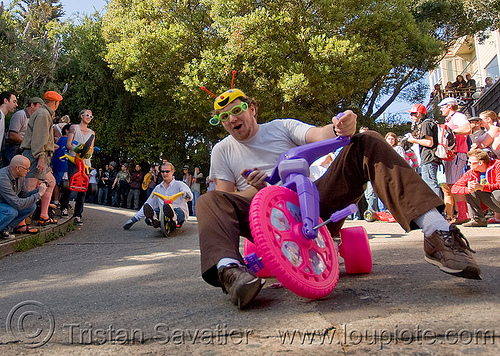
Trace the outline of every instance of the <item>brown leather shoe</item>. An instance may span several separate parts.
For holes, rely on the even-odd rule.
[[[472,279],[481,279],[481,271],[472,256],[475,252],[471,249],[467,240],[455,225],[450,225],[450,231],[435,231],[432,235],[424,237],[424,242],[425,260],[429,263],[436,265],[442,271],[455,276]]]
[[[225,293],[230,295],[232,303],[241,309],[251,303],[260,291],[265,282],[265,280],[258,278],[253,272],[249,271],[246,267],[235,264],[231,264],[229,265],[220,267],[218,271],[220,285]]]
[[[463,224],[462,226],[467,227],[487,227],[488,224],[486,220],[479,219],[473,218],[468,222]]]

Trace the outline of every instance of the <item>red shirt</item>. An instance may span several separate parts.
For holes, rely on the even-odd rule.
[[[500,189],[500,160],[492,160],[488,166],[486,173],[486,175],[488,182],[481,191],[487,192],[491,192]],[[479,182],[480,176],[480,172],[469,169],[459,180],[455,182],[451,190],[451,194],[466,195],[471,193],[468,187],[468,181],[475,181]]]

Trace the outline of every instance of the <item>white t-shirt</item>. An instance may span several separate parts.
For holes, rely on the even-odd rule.
[[[469,122],[466,116],[460,112],[455,112],[450,116],[446,118],[446,125],[454,130],[465,124]],[[468,151],[467,140],[467,135],[455,135],[456,139],[456,151],[459,152],[465,153]]]
[[[1,110],[0,113],[0,150],[2,147],[2,145],[5,133],[5,116]]]
[[[275,166],[281,154],[287,152],[289,149],[306,144],[306,133],[313,126],[293,119],[278,119],[264,124],[260,124],[257,133],[252,137],[246,140],[238,141],[232,136],[227,137],[215,145],[212,151],[211,156],[210,179],[220,179],[235,183],[237,189],[241,191],[250,187],[240,173],[244,169],[250,169],[257,168],[265,172],[269,175]]]
[[[89,172],[89,184],[97,184],[96,175],[97,175],[97,171],[95,168],[93,169]]]

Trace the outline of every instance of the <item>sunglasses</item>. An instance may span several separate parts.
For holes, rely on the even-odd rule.
[[[172,171],[170,170],[160,170],[161,173],[169,173]]]
[[[86,116],[92,119],[94,118],[94,116],[89,114],[84,114],[84,116]]]
[[[229,119],[229,115],[237,116],[248,109],[248,104],[245,102],[243,102],[239,105],[237,105],[230,109],[229,111],[223,112],[217,115],[214,115],[209,121],[210,124],[214,126],[218,125],[220,122],[224,122],[228,120]]]

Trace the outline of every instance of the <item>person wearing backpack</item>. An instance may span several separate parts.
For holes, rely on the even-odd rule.
[[[438,196],[442,198],[441,188],[438,184],[437,175],[438,168],[441,163],[440,159],[436,157],[435,152],[438,140],[437,135],[437,131],[438,131],[436,122],[426,117],[427,111],[426,107],[422,104],[416,104],[409,110],[412,119],[417,125],[417,130],[414,135],[410,134],[407,141],[411,143],[417,143],[420,149],[421,163],[421,176],[424,181],[434,192]]]
[[[467,162],[467,151],[468,153],[467,137],[472,131],[470,123],[465,115],[458,111],[458,102],[456,98],[448,97],[441,101],[438,105],[440,107],[441,113],[445,118],[445,124],[454,132],[456,139],[456,155],[451,161],[443,161],[444,169],[446,177],[446,183],[441,185],[444,194],[445,212],[448,220],[458,225],[462,224],[469,221],[466,199],[464,195],[457,195],[452,193],[453,184],[463,175]],[[453,217],[454,202],[458,212],[456,219]]]

